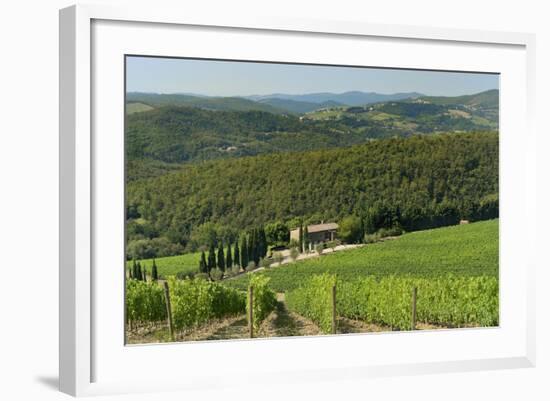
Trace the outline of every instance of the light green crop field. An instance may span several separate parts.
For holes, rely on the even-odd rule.
[[[370,113],[369,114],[369,118],[373,120],[374,121],[381,121],[390,120],[396,118],[400,118],[397,116],[382,112],[375,111]]]
[[[264,273],[271,278],[269,286],[279,292],[295,289],[313,275],[327,272],[337,275],[338,280],[351,280],[355,278],[369,276],[382,277],[390,275],[408,275],[422,277],[437,276],[452,273],[456,275],[475,276],[489,276],[498,277],[499,247],[498,243],[499,221],[493,220],[409,233],[398,238],[368,245],[356,249],[338,252],[269,269]],[[247,277],[241,277],[223,282],[227,285],[242,289],[246,289]]]
[[[127,114],[131,114],[139,112],[148,111],[153,109],[153,107],[143,103],[128,103],[126,106],[126,112]]]
[[[326,110],[310,112],[305,114],[304,117],[309,119],[316,120],[326,120],[332,118],[338,119],[339,118],[344,114],[343,110],[339,108],[332,108]]]
[[[191,273],[197,273],[198,271],[199,264],[201,253],[197,252],[174,256],[158,258],[155,259],[159,275],[165,278],[169,276],[175,275],[180,272],[184,274]],[[148,274],[151,274],[152,265],[153,259],[140,260],[141,267],[145,266]],[[132,261],[127,261],[127,267],[132,266]]]

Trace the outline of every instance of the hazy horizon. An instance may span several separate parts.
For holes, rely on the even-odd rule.
[[[343,92],[317,92],[295,93],[282,92],[272,93],[266,93],[260,94],[256,93],[245,95],[209,95],[191,92],[166,92],[144,91],[135,90],[137,91],[127,91],[127,93],[138,93],[164,95],[184,95],[202,97],[237,97],[241,98],[258,97],[264,97],[274,95],[281,95],[298,96],[318,94],[329,94],[340,95],[348,93],[357,92],[384,95],[391,95],[401,93],[412,93],[414,92],[421,93],[416,91],[396,92],[386,92],[388,93],[373,91],[363,91],[351,90]],[[495,88],[469,93],[465,93],[458,95],[434,95],[423,93],[421,95],[432,96],[447,96],[452,97],[457,96],[472,95],[492,90],[499,90],[499,88]]]
[[[126,61],[126,84],[127,92],[137,92],[161,94],[182,94],[212,97],[238,97],[263,96],[276,94],[295,95],[304,95],[320,93],[340,94],[348,92],[364,92],[386,94],[417,92],[427,96],[456,96],[473,94],[499,88],[499,74],[395,69],[370,67],[313,65],[305,64],[289,64],[265,62],[235,61],[127,56]]]

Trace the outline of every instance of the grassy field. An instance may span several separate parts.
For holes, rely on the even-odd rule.
[[[148,111],[153,109],[153,107],[143,103],[139,103],[135,102],[137,103],[128,103],[126,106],[126,110],[127,114],[131,114],[139,112]]]
[[[180,272],[184,273],[184,274],[193,272],[194,273],[198,272],[198,268],[201,254],[198,252],[196,253],[192,253],[181,255],[159,258],[155,259],[159,275],[165,278],[168,276],[175,275]],[[140,260],[140,264],[145,267],[149,275],[151,271],[153,259],[146,259],[144,260]],[[127,261],[127,267],[132,266],[132,261]]]
[[[462,225],[409,233],[393,240],[372,244],[356,249],[323,256],[269,269],[266,273],[271,279],[270,286],[279,293],[297,288],[307,279],[313,275],[325,272],[336,274],[339,280],[345,280],[372,275],[380,277],[392,274],[408,274],[422,277],[452,273],[459,275],[476,276],[483,275],[498,276],[498,219]],[[241,277],[225,281],[226,285],[242,289],[246,289],[247,277]]]

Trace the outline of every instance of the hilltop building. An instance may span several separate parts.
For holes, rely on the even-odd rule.
[[[308,232],[308,238],[310,243],[314,244],[332,241],[336,239],[337,230],[339,226],[335,223],[324,223],[320,224],[311,225],[307,226]],[[293,240],[299,241],[299,227],[290,231],[290,239]]]

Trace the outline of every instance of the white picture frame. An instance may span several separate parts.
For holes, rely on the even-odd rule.
[[[532,126],[534,107],[534,36],[529,34],[369,24],[361,22],[324,21],[245,17],[241,20],[221,20],[202,15],[186,15],[184,10],[163,10],[155,8],[118,8],[79,5],[60,10],[60,391],[76,396],[100,394],[191,389],[266,383],[271,381],[318,380],[443,372],[530,367],[535,365],[535,297],[533,244],[517,236],[516,229],[526,222],[528,232],[535,232],[535,134]],[[407,68],[425,68],[500,72],[503,78],[501,94],[501,324],[498,328],[478,330],[473,329],[433,332],[214,342],[201,344],[178,344],[125,347],[121,333],[123,267],[112,278],[105,265],[121,263],[120,208],[123,191],[120,164],[123,159],[120,124],[123,107],[118,90],[124,79],[120,56],[131,53],[173,56],[206,56],[212,51],[219,58],[301,61],[316,62],[319,55],[298,51],[300,41],[317,42],[332,46],[333,61],[341,57],[341,64],[358,63],[364,66],[366,61],[349,56],[348,43],[369,48],[376,57],[371,65]],[[259,355],[271,360],[273,365],[262,365],[260,360],[239,384],[229,378],[210,378],[202,373],[199,358],[218,361],[221,367],[227,359],[246,370],[247,362],[237,362],[245,357],[253,361]],[[132,365],[141,362],[167,365],[155,375],[148,374],[147,380],[131,373]],[[190,34],[201,46],[180,49],[175,41],[159,39]],[[254,35],[261,35],[263,41],[272,44],[269,54],[254,48]],[[195,367],[180,363],[178,374],[167,374],[174,360],[194,361]],[[221,34],[231,38],[234,46],[214,47]],[[277,52],[277,41],[293,42],[285,53]],[[239,50],[239,40],[248,41],[248,52]],[[117,228],[108,233],[106,224],[114,221]],[[375,351],[390,347],[396,355]],[[106,130],[117,133],[108,138],[100,134]],[[104,202],[106,193],[112,193],[114,201]],[[420,61],[412,56],[413,51],[424,55]],[[524,132],[520,139],[507,132]],[[108,237],[113,249],[103,247]],[[390,54],[384,48],[402,49]],[[461,54],[465,56],[461,63],[454,59]],[[412,349],[425,351],[422,357]],[[429,56],[436,50],[438,59]]]

